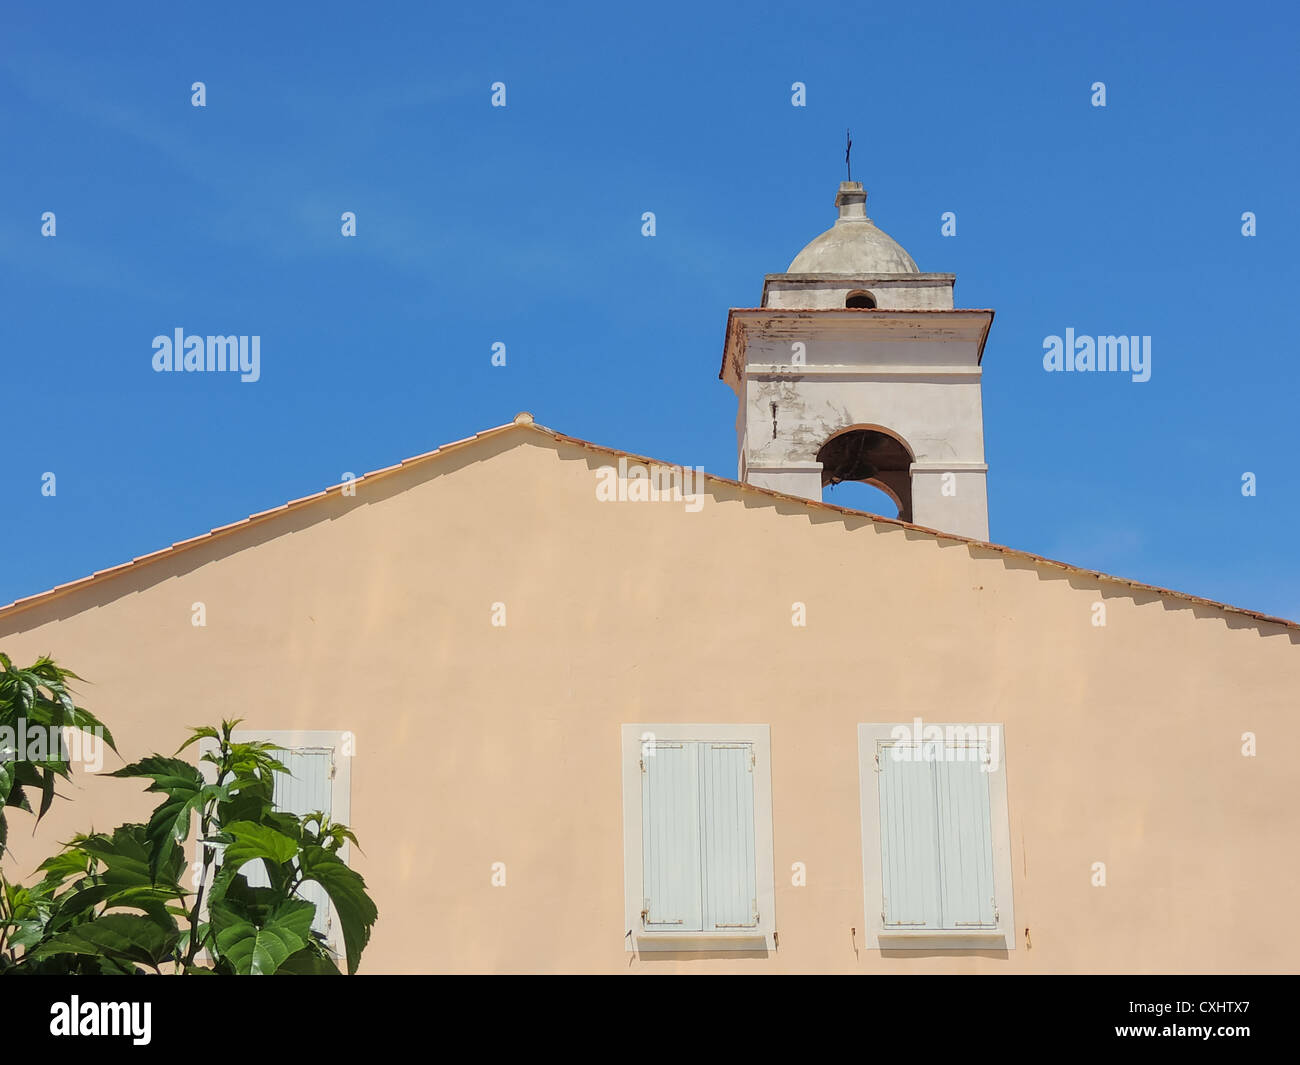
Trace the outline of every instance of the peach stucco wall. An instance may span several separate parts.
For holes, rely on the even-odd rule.
[[[1295,763],[1300,652],[1295,631],[978,548],[713,482],[698,514],[672,503],[598,502],[595,469],[613,458],[521,427],[360,486],[355,499],[334,497],[173,554],[48,602],[0,615],[0,647],[21,664],[46,651],[87,678],[80,700],[110,724],[126,757],[176,750],[188,726],[241,715],[247,728],[352,730],[356,734],[350,810],[364,852],[353,856],[381,910],[361,971],[702,972],[1295,971],[1300,937],[1291,915],[1300,865]],[[628,722],[762,723],[770,726],[779,951],[765,958],[624,953],[620,727]],[[917,717],[932,721],[998,721],[1005,726],[1017,947],[1008,953],[897,955],[861,950],[864,914],[856,725]],[[72,832],[146,817],[153,804],[138,783],[81,776],[33,837],[27,815],[12,811],[10,874],[26,874]],[[790,886],[794,861],[807,863],[807,887]],[[1092,862],[1106,862],[1108,886],[1092,887]],[[492,887],[491,863],[506,862],[507,886]],[[792,603],[806,603],[807,628],[791,626]],[[206,628],[190,625],[193,602],[206,603]],[[1241,735],[1256,733],[1258,756],[1242,757]],[[507,626],[491,625],[493,603],[506,604]],[[1106,627],[1092,625],[1096,601],[1107,605]]]

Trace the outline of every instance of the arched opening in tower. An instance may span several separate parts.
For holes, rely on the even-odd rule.
[[[912,522],[912,498],[910,468],[913,458],[902,442],[887,433],[872,429],[852,429],[830,438],[818,452],[817,459],[823,466],[821,478],[823,490],[845,482],[861,482],[877,488],[886,493],[897,505],[899,519]]]

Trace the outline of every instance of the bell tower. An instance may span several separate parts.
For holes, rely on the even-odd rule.
[[[761,307],[730,310],[720,376],[738,396],[739,480],[808,499],[821,500],[824,487],[844,481],[861,481],[879,487],[895,501],[902,520],[980,540],[988,539],[980,364],[994,311],[953,309],[954,274],[921,273],[908,253],[866,216],[863,185],[846,181],[838,186],[836,223],[801,250],[785,273],[765,276]]]

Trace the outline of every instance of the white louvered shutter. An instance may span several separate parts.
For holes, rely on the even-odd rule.
[[[922,760],[920,746],[903,748],[911,757],[908,761],[893,758],[894,746],[884,746],[878,752],[882,873],[882,910],[884,927],[901,930],[942,928],[939,847],[935,803],[934,763]]]
[[[274,752],[274,756],[290,773],[275,773],[272,807],[278,811],[298,816],[319,811],[332,816],[333,770],[333,750],[329,748],[295,748]],[[317,911],[312,929],[328,937],[332,922],[331,906],[327,895],[318,883],[311,881],[298,888],[300,896],[316,905]],[[269,880],[263,863],[259,861],[245,866],[243,871],[251,886],[269,886]]]
[[[699,800],[699,756],[697,743],[648,742],[642,748],[643,927],[647,930],[678,931],[702,931],[700,807]]]
[[[982,745],[949,748],[949,758],[934,764],[938,823],[941,909],[945,928],[997,927],[993,877],[993,853],[990,812],[989,774],[983,771],[987,752]]]
[[[723,930],[756,927],[758,923],[755,848],[754,799],[754,752],[751,744],[703,743],[699,745],[701,761],[701,800],[704,830],[703,849],[703,925],[706,930]]]

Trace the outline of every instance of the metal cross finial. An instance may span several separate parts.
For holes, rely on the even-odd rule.
[[[847,180],[851,182],[851,165],[850,156],[852,145],[851,135],[850,131],[846,127],[846,160]]]

